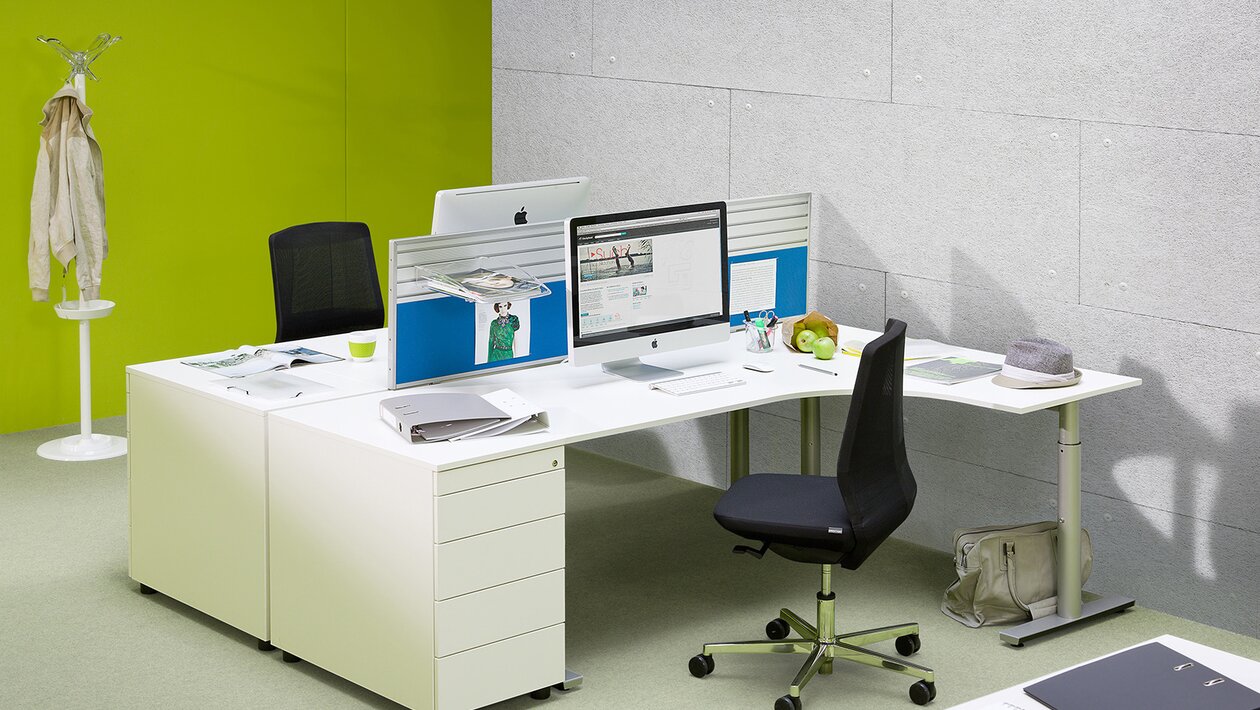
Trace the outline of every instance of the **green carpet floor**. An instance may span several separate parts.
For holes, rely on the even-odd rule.
[[[38,443],[74,432],[73,426],[0,436],[0,708],[394,708],[398,706],[308,664],[284,665],[279,654],[256,651],[253,638],[160,595],[143,597],[127,575],[126,459],[82,464],[47,462],[34,455]],[[720,491],[571,449],[568,456],[567,629],[569,666],[586,676],[583,688],[541,702],[519,697],[495,708],[771,708],[803,660],[798,656],[717,657],[716,673],[700,681],[689,676],[685,663],[707,641],[757,639],[782,605],[811,618],[818,569],[769,556],[762,560],[729,554],[737,540],[717,527],[710,514]],[[916,660],[937,670],[938,697],[932,706],[942,708],[1168,632],[1251,658],[1260,658],[1260,641],[1141,608],[1015,650],[1001,645],[993,628],[969,630],[939,613],[940,596],[954,573],[949,555],[893,540],[885,544],[859,571],[835,571],[839,630],[844,631],[915,620],[922,625],[923,648]],[[907,676],[837,661],[835,674],[814,678],[803,695],[807,710],[842,708],[910,708]],[[121,418],[101,421],[100,432],[122,434]]]

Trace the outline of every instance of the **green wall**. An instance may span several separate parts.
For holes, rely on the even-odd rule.
[[[273,341],[275,328],[267,235],[292,224],[324,220],[364,220],[372,229],[382,281],[389,238],[427,233],[435,189],[490,182],[490,2],[347,0],[187,3],[65,0],[57,3],[16,3],[6,9],[0,39],[0,229],[6,236],[0,262],[0,433],[78,421],[78,328],[55,317],[49,303],[32,303],[26,283],[30,200],[42,104],[59,86],[68,66],[35,35],[56,36],[78,50],[103,30],[125,38],[92,65],[102,82],[87,82],[88,103],[96,113],[92,123],[103,149],[110,254],[104,265],[102,297],[119,303],[114,315],[92,326],[94,416],[105,417],[124,413],[124,365]],[[55,269],[51,293],[59,300],[60,270]]]

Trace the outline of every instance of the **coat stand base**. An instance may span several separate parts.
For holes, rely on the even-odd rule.
[[[114,302],[105,300],[82,300],[55,304],[54,309],[59,318],[78,321],[80,346],[80,382],[81,430],[79,434],[46,442],[37,448],[37,454],[43,458],[61,461],[92,461],[117,457],[127,454],[127,440],[122,437],[93,433],[91,428],[90,321],[108,316],[115,307]]]

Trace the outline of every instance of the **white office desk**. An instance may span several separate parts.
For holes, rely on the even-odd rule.
[[[175,359],[131,366],[126,369],[129,452],[129,574],[135,580],[244,631],[264,642],[268,641],[266,479],[267,415],[291,407],[385,389],[386,359],[383,355],[368,363],[350,362],[346,336],[338,335],[294,343],[347,359],[340,362],[299,366],[282,372],[326,385],[332,389],[292,399],[267,400],[212,383],[224,376],[186,365]]]
[[[379,419],[379,401],[399,393],[376,393],[280,411],[269,417],[269,482],[272,641],[281,648],[412,708],[477,707],[564,681],[564,445],[721,412],[746,412],[732,417],[733,446],[747,447],[746,408],[789,399],[803,399],[803,442],[818,441],[816,397],[851,394],[859,360],[842,354],[829,364],[782,349],[763,356],[743,351],[743,338],[733,337],[728,344],[654,356],[651,362],[693,373],[721,370],[742,376],[749,384],[679,398],[587,368],[558,364],[441,384],[442,391],[487,392],[507,386],[549,412],[552,426],[545,432],[439,444],[409,444]],[[1060,575],[1061,613],[1002,633],[1007,643],[1016,643],[1072,621],[1132,605],[1133,599],[1103,598],[1080,608],[1079,545],[1080,483],[1077,404],[1082,399],[1138,385],[1139,379],[1086,370],[1081,384],[1061,389],[1012,390],[982,380],[950,386],[906,378],[905,396],[936,398],[1021,414],[1053,407],[1060,410],[1060,514],[1063,519],[1060,569],[1075,564],[1076,574]],[[804,471],[817,472],[817,446],[803,450]],[[751,359],[777,368],[763,375],[740,367]],[[1002,355],[959,349],[959,354],[1000,363]],[[843,328],[841,339],[874,338],[876,333]],[[802,362],[836,368],[836,377],[798,367]],[[746,466],[746,449],[731,456]]]
[[[1260,662],[1237,656],[1220,650],[1171,635],[1164,635],[1102,656],[1102,658],[1152,642],[1158,642],[1230,678],[1247,687],[1260,692]],[[953,707],[952,710],[1046,710],[1044,706],[1023,692],[1023,688],[1063,672],[1093,662],[1096,658],[1064,669]]]

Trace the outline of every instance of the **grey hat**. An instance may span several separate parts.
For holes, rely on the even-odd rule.
[[[1063,344],[1043,338],[1024,338],[1015,341],[1008,347],[1002,372],[993,378],[993,383],[1010,388],[1042,388],[1070,386],[1079,382],[1082,377],[1081,370],[1074,368],[1071,349]]]

